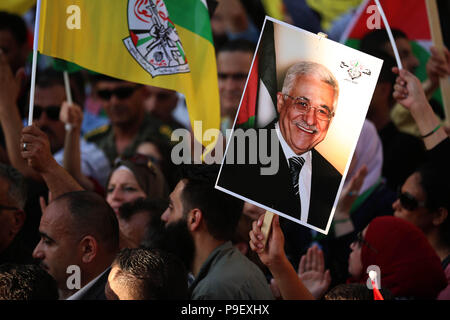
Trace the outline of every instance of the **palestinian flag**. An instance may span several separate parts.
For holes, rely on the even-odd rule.
[[[239,110],[236,122],[236,127],[245,128],[260,128],[265,126],[276,118],[276,96],[277,90],[276,67],[276,58],[274,40],[274,31],[273,22],[266,19],[249,76]]]
[[[431,34],[430,32],[426,7],[425,0],[411,0],[407,1],[389,0],[379,0],[385,14],[391,29],[398,29],[404,32],[410,41],[412,48],[414,54],[420,62],[420,66],[416,70],[416,75],[422,82],[427,78],[426,71],[426,63],[430,56],[430,48],[432,44]],[[364,0],[343,35],[340,42],[354,48],[358,49],[360,41],[366,34],[373,31],[367,27],[369,21],[374,22],[374,9],[376,5],[374,0]],[[442,103],[440,91],[438,89],[433,96],[438,102]],[[381,28],[385,28],[383,21],[380,16]]]
[[[208,9],[205,0],[112,0],[104,1],[82,0],[42,0],[38,48],[40,53],[75,63],[83,68],[124,80],[175,90],[185,95],[192,126],[196,120],[202,120],[202,130],[193,130],[197,140],[202,141],[203,132],[212,128],[219,130],[220,116],[217,70]],[[208,144],[212,148],[215,144]]]

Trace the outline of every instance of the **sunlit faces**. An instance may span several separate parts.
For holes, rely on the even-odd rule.
[[[240,100],[244,89],[247,77],[251,64],[253,56],[252,52],[236,51],[224,51],[219,53],[217,58],[218,80],[221,109],[221,114],[227,116],[234,117],[239,105]]]
[[[33,252],[33,258],[40,260],[40,265],[57,281],[59,289],[67,290],[66,283],[67,278],[70,274],[66,273],[68,265],[82,265],[82,252],[78,252],[79,244],[80,239],[74,234],[72,218],[69,212],[65,201],[52,201],[44,211],[40,221],[39,230],[41,238]]]
[[[404,207],[398,198],[393,204],[394,216],[404,219],[415,225],[423,231],[427,231],[428,229],[433,227],[433,221],[432,221],[434,217],[430,211],[422,205],[416,205],[414,209],[412,210]],[[401,188],[401,192],[409,194],[409,196],[415,199],[417,203],[424,203],[426,199],[426,196],[420,184],[420,174],[416,172],[410,176],[408,178],[405,182]]]
[[[314,76],[307,75],[297,77],[289,95],[291,97],[307,99],[312,108],[307,113],[303,114],[296,109],[294,104],[296,100],[285,96],[281,93],[277,93],[277,109],[279,113],[279,118],[280,130],[286,142],[295,153],[299,155],[305,153],[313,148],[325,138],[330,124],[330,120],[321,120],[317,119],[315,107],[327,107],[331,112],[335,112],[334,108],[335,90],[331,85]]]
[[[173,191],[169,197],[169,205],[165,212],[161,215],[161,220],[168,224],[176,222],[183,218],[183,213],[182,192],[185,185],[185,181],[183,180],[178,183]]]
[[[35,114],[34,124],[47,134],[49,140],[52,153],[54,153],[61,149],[64,145],[65,131],[65,124],[56,117],[51,117],[46,111]],[[49,108],[53,109],[60,108],[66,98],[64,86],[58,84],[46,88],[36,87],[35,96],[35,106],[46,110]]]
[[[136,121],[144,115],[144,109],[143,102],[145,98],[145,87],[136,84],[123,81],[99,81],[96,85],[96,94],[102,103],[108,117],[113,125],[127,125]]]
[[[112,207],[116,214],[118,214],[120,206],[124,203],[133,201],[137,199],[146,197],[145,193],[139,185],[133,173],[129,169],[119,167],[112,174],[107,187],[107,193],[106,200],[111,207]]]

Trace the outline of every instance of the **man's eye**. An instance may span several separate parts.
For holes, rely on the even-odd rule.
[[[325,109],[318,109],[318,112],[325,115],[328,115],[328,111]]]

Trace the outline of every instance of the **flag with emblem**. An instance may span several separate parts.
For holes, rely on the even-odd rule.
[[[193,130],[197,140],[202,142],[203,131],[213,128],[218,130],[220,121],[220,111],[215,54],[208,10],[205,0],[115,0],[103,1],[81,0],[42,0],[38,49],[40,53],[75,63],[84,68],[128,81],[175,90],[184,94],[191,122],[202,120],[202,130]]]

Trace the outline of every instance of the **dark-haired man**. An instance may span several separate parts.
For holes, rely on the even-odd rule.
[[[434,92],[439,86],[439,78],[449,76],[450,74],[450,52],[445,48],[442,57],[435,47],[430,47],[431,55],[426,65],[427,80],[423,82],[423,87],[427,97],[430,100]],[[377,51],[383,51],[394,58],[394,52],[385,29],[379,29],[367,33],[361,41],[360,46],[360,50],[372,55]],[[420,63],[414,54],[412,46],[406,33],[397,29],[392,29],[393,36],[396,44],[403,67],[407,70],[413,73],[419,67]],[[420,134],[416,125],[410,114],[410,112],[399,104],[395,104],[392,108],[391,115],[393,121],[400,131],[420,137]],[[434,109],[437,114],[443,115],[441,106],[437,105]]]
[[[214,184],[219,168],[215,165],[191,165],[184,173],[181,179],[170,196],[169,206],[162,216],[162,220],[166,222],[166,227],[173,225],[179,225],[189,235],[185,241],[190,241],[194,246],[192,263],[189,267],[195,278],[190,288],[193,299],[259,300],[266,299],[274,299],[264,276],[260,269],[243,255],[232,245],[231,240],[234,234],[244,205],[240,200],[214,189]]]
[[[31,250],[25,245],[24,236],[22,231],[25,223],[26,217],[24,210],[26,199],[26,190],[25,181],[22,175],[15,169],[0,162],[0,265],[4,263],[31,263]]]
[[[153,137],[162,140],[169,145],[172,130],[168,125],[164,125],[161,121],[153,117],[146,113],[144,103],[149,94],[145,86],[134,83],[113,78],[103,75],[97,75],[93,77],[94,87],[94,97],[101,102],[111,124],[100,127],[92,131],[85,136],[89,142],[94,142],[106,155],[112,165],[118,156],[131,157],[136,151],[137,147],[149,137]]]
[[[44,211],[40,222],[39,231],[41,238],[33,253],[33,257],[39,260],[42,267],[57,280],[60,299],[79,300],[105,300],[104,290],[108,275],[110,266],[119,249],[119,232],[117,218],[112,209],[102,197],[95,193],[87,191],[75,191],[64,194],[52,201]],[[77,289],[77,282],[81,285]]]
[[[225,43],[217,49],[217,62],[218,80],[222,121],[221,128],[224,133],[226,129],[231,129],[236,114],[245,85],[252,61],[255,48],[254,44],[249,41],[241,39],[237,39]]]
[[[108,282],[105,288],[105,294],[108,300],[186,300],[189,298],[187,282],[187,272],[182,262],[175,256],[162,251],[153,249],[138,248],[130,249],[127,248],[120,251],[112,264],[111,271],[108,278]]]

